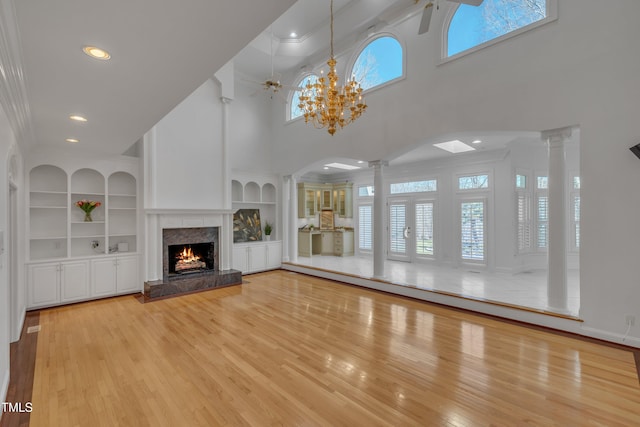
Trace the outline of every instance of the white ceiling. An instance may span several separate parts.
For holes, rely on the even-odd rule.
[[[83,149],[109,153],[123,153],[167,113],[218,70],[274,20],[293,4],[295,0],[228,1],[223,0],[107,0],[13,0],[22,49],[24,77],[35,136],[35,147],[65,147],[65,138],[78,138]],[[113,58],[109,61],[98,61],[85,56],[81,49],[88,44],[108,49]],[[68,120],[70,114],[80,114],[88,118],[88,123],[80,124]]]
[[[78,148],[105,153],[121,154],[125,152],[166,114],[232,58],[238,74],[261,81],[271,76],[271,45],[275,53],[274,64],[277,72],[283,73],[327,60],[329,45],[329,0],[262,0],[258,2],[211,0],[185,0],[178,2],[163,0],[82,0],[36,0],[14,1],[20,34],[25,78],[37,147],[60,147],[68,145],[65,138],[79,138]],[[406,19],[421,12],[426,1],[402,0],[334,0],[336,50],[365,38],[374,29]],[[433,141],[426,141],[422,145],[393,159],[392,164],[425,160],[449,154],[432,147]],[[483,135],[459,135],[461,140],[483,139],[480,150],[503,147],[518,135],[487,134]],[[81,48],[88,44],[106,48],[112,55],[111,61],[97,61],[83,54]],[[79,124],[68,119],[70,114],[80,114],[88,118],[88,123]],[[337,171],[323,169],[320,161],[317,174],[329,174]],[[333,159],[353,164],[359,159]],[[297,33],[296,39],[289,36],[293,30]]]

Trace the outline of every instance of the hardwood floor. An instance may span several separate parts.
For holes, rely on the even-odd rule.
[[[280,425],[367,426],[590,425],[623,426],[640,425],[640,386],[632,349],[604,345],[435,305],[283,271],[247,276],[243,285],[141,304],[131,295],[41,311],[30,426],[265,426]]]

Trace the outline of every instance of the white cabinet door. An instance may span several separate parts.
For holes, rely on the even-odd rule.
[[[243,245],[242,246],[234,245],[233,249],[233,253],[232,268],[240,271],[244,274],[248,273],[248,250],[247,246]]]
[[[91,271],[92,279],[91,292],[92,296],[108,296],[116,294],[116,258],[108,258],[104,259],[92,260],[91,265]]]
[[[59,301],[59,275],[60,263],[48,263],[44,264],[29,265],[28,270],[28,304],[29,308],[57,304]]]
[[[282,243],[279,241],[275,242],[271,242],[266,244],[267,256],[267,266],[266,264],[267,269],[276,269],[281,266],[282,258]]]
[[[88,261],[78,261],[76,262],[66,262],[61,264],[60,276],[61,292],[61,302],[69,302],[89,298],[89,265]]]
[[[261,271],[266,269],[266,245],[262,244],[254,244],[249,247],[249,272]]]
[[[138,256],[119,256],[117,259],[117,294],[140,292],[142,289],[140,281],[139,283],[138,266]]]

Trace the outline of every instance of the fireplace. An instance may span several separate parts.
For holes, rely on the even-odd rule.
[[[144,300],[147,301],[229,286],[242,284],[242,272],[230,268],[230,261],[232,242],[231,226],[233,211],[201,211],[193,212],[186,210],[181,212],[150,209],[146,211],[149,223],[150,231],[147,235],[151,277],[144,283]]]
[[[204,243],[187,243],[175,245],[168,245],[168,271],[169,277],[178,274],[191,274],[211,270],[215,270],[215,259],[214,261],[215,246],[214,242],[208,242]]]
[[[163,243],[163,274],[164,280],[173,280],[188,275],[211,272],[219,270],[218,262],[219,234],[219,227],[199,227],[195,228],[162,229]]]

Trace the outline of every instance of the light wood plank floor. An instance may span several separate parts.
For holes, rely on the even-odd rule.
[[[640,426],[640,387],[632,351],[573,338],[426,303],[283,271],[247,276],[248,284],[142,304],[131,295],[41,311],[33,393],[32,426],[341,426],[454,426],[578,425]]]

